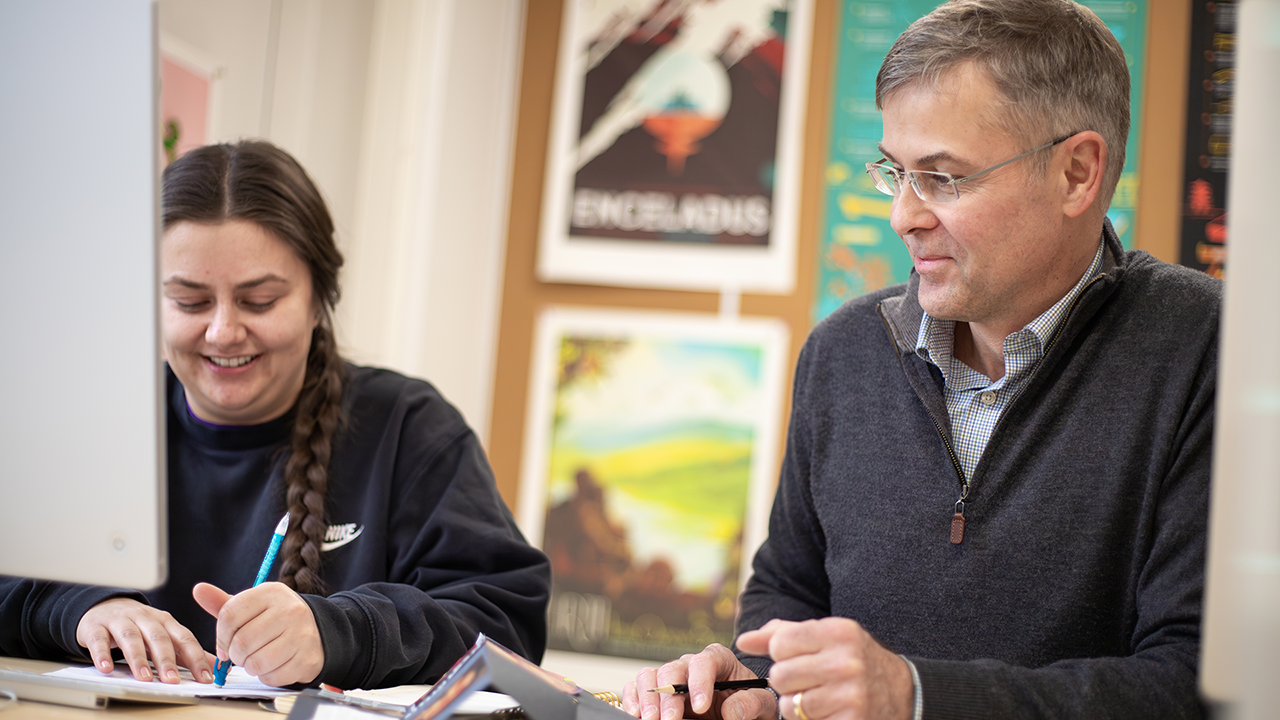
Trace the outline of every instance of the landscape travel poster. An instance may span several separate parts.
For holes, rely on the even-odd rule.
[[[785,325],[773,320],[720,320],[713,316],[552,308],[539,319],[531,380],[519,509],[521,529],[551,557],[553,577],[549,648],[661,661],[732,639],[738,596],[756,548],[763,539],[776,478],[787,333]]]
[[[543,202],[538,275],[546,281],[686,289],[789,292],[794,284],[803,111],[806,98],[812,0],[567,0],[564,7]]]

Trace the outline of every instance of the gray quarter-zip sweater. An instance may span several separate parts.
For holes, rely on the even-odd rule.
[[[855,619],[888,648],[909,657],[919,669],[925,718],[1182,718],[1202,715],[1196,690],[1221,292],[1220,281],[1121,247],[1108,223],[1103,272],[1083,290],[1025,386],[1001,417],[971,478],[963,543],[949,542],[954,505],[961,489],[939,371],[913,353],[922,312],[916,296],[918,279],[848,303],[817,326],[805,344],[797,369],[787,447],[767,540],[755,557],[754,574],[743,596],[739,632],[778,618],[793,620],[838,616]],[[768,674],[769,660],[742,656],[759,675]]]

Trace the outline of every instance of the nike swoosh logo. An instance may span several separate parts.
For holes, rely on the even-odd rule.
[[[329,542],[322,542],[321,547],[321,552],[328,552],[343,546],[351,542],[357,538],[362,534],[364,528],[361,527],[350,535],[337,541]]]

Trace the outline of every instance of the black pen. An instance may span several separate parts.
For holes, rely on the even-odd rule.
[[[769,686],[768,678],[755,678],[747,680],[727,681],[718,681],[714,683],[713,689],[717,691],[743,689],[763,689]],[[652,689],[651,691],[666,694],[688,694],[688,684],[675,684]]]

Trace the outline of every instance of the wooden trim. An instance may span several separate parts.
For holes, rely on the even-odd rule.
[[[1139,165],[1139,184],[1134,246],[1166,262],[1177,263],[1179,258],[1181,226],[1181,196],[1189,59],[1191,0],[1150,0],[1148,8],[1147,54],[1145,66],[1142,131]]]

